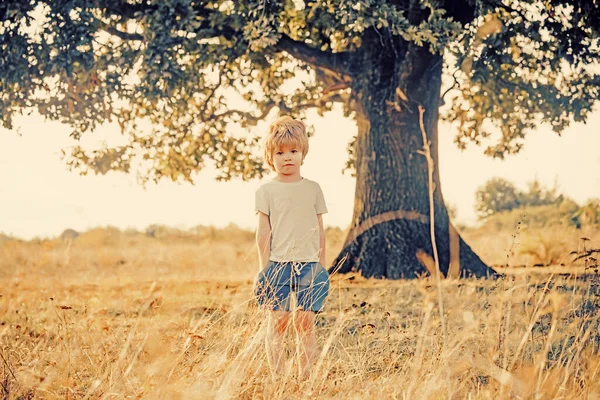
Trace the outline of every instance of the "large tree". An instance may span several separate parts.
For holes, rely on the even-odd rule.
[[[300,0],[26,0],[0,4],[0,111],[4,127],[13,128],[13,116],[34,109],[46,118],[70,124],[75,139],[93,131],[105,122],[118,121],[127,144],[88,151],[78,148],[65,155],[70,166],[85,171],[130,170],[135,160],[143,160],[135,169],[148,179],[188,180],[211,159],[222,172],[221,179],[261,177],[265,170],[257,146],[260,137],[229,135],[231,125],[250,127],[275,112],[301,116],[311,106],[323,112],[340,102],[346,115],[356,119],[359,134],[349,147],[349,164],[355,168],[357,183],[351,230],[339,258],[341,271],[360,270],[364,275],[390,278],[411,277],[427,272],[423,265],[432,258],[429,189],[433,189],[434,228],[441,269],[445,274],[454,261],[462,273],[483,276],[492,272],[452,229],[444,203],[438,172],[438,121],[442,104],[447,103],[443,117],[456,123],[456,142],[461,148],[470,142],[487,144],[486,153],[497,158],[519,150],[526,132],[541,123],[549,124],[559,133],[573,121],[584,121],[598,98],[598,30],[600,18],[597,1],[530,0],[390,1]],[[434,168],[433,185],[428,184],[428,161],[420,152],[424,147],[423,133],[428,136]],[[151,133],[139,127],[144,120],[153,123]],[[451,81],[442,91],[442,75]]]

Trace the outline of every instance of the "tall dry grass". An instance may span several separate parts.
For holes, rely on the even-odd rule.
[[[538,265],[570,265],[574,259],[572,252],[581,250],[581,237],[587,237],[596,247],[600,247],[600,228],[592,226],[585,226],[580,229],[573,227],[564,227],[558,226],[543,228],[518,227],[515,223],[514,228],[497,230],[485,227],[464,229],[461,234],[465,241],[471,245],[484,262],[493,266],[504,266],[508,263],[512,266],[532,267]]]
[[[142,235],[113,235],[104,239],[97,231],[93,240],[84,235],[72,240],[33,243],[3,242],[0,246],[0,393],[7,398],[187,398],[455,398],[593,398],[600,395],[598,346],[600,342],[597,279],[581,282],[546,275],[520,274],[499,281],[445,280],[441,282],[447,338],[445,346],[442,337],[436,283],[431,279],[408,281],[366,280],[356,276],[334,276],[325,312],[316,318],[321,352],[311,380],[299,382],[292,357],[283,376],[273,380],[268,370],[264,349],[265,319],[252,298],[252,280],[257,269],[256,251],[250,234],[231,241],[217,234],[198,240],[189,237],[155,239]],[[339,231],[331,231],[329,255],[333,258],[341,243]],[[290,331],[289,352],[294,353],[294,334]]]

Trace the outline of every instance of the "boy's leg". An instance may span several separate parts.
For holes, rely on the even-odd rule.
[[[323,304],[328,294],[330,285],[328,272],[318,262],[312,262],[307,264],[303,270],[299,280],[298,291],[297,293],[299,310],[295,316],[294,320],[296,331],[299,337],[298,344],[300,347],[297,352],[300,359],[301,377],[306,379],[309,375],[317,357],[317,349],[315,323],[315,313],[323,310]]]
[[[297,354],[300,359],[299,361],[300,367],[300,376],[303,378],[308,378],[313,365],[315,363],[317,355],[317,348],[315,328],[314,323],[315,313],[311,311],[298,310],[296,315],[294,316],[295,328],[298,340],[297,343]]]
[[[266,339],[266,346],[268,362],[272,372],[279,375],[282,371],[282,369],[284,350],[284,341],[283,339],[286,332],[289,321],[290,313],[285,311],[271,311],[269,316],[268,327],[268,331]]]

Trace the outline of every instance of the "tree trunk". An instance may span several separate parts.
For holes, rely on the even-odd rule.
[[[442,66],[442,56],[429,53],[428,49],[415,47],[406,48],[401,61],[395,51],[391,55],[380,49],[380,54],[369,54],[370,63],[377,62],[360,82],[352,87],[359,130],[356,145],[356,187],[353,217],[350,230],[344,246],[331,269],[340,272],[360,271],[363,276],[394,279],[418,277],[435,271],[430,226],[429,192],[427,158],[419,152],[424,146],[420,121],[419,105],[424,108],[423,123],[434,163],[433,186],[435,233],[440,269],[445,276],[448,272],[452,255],[454,275],[479,277],[495,275],[456,233],[451,226],[442,195],[439,174],[437,125],[439,113]]]

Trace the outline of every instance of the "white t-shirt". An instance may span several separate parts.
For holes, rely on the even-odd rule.
[[[318,183],[305,178],[297,182],[289,183],[271,181],[263,185],[255,193],[255,210],[269,216],[272,231],[270,260],[281,262],[289,261],[304,262],[317,262],[320,258],[320,232],[317,215],[327,213],[327,209],[322,191]]]

